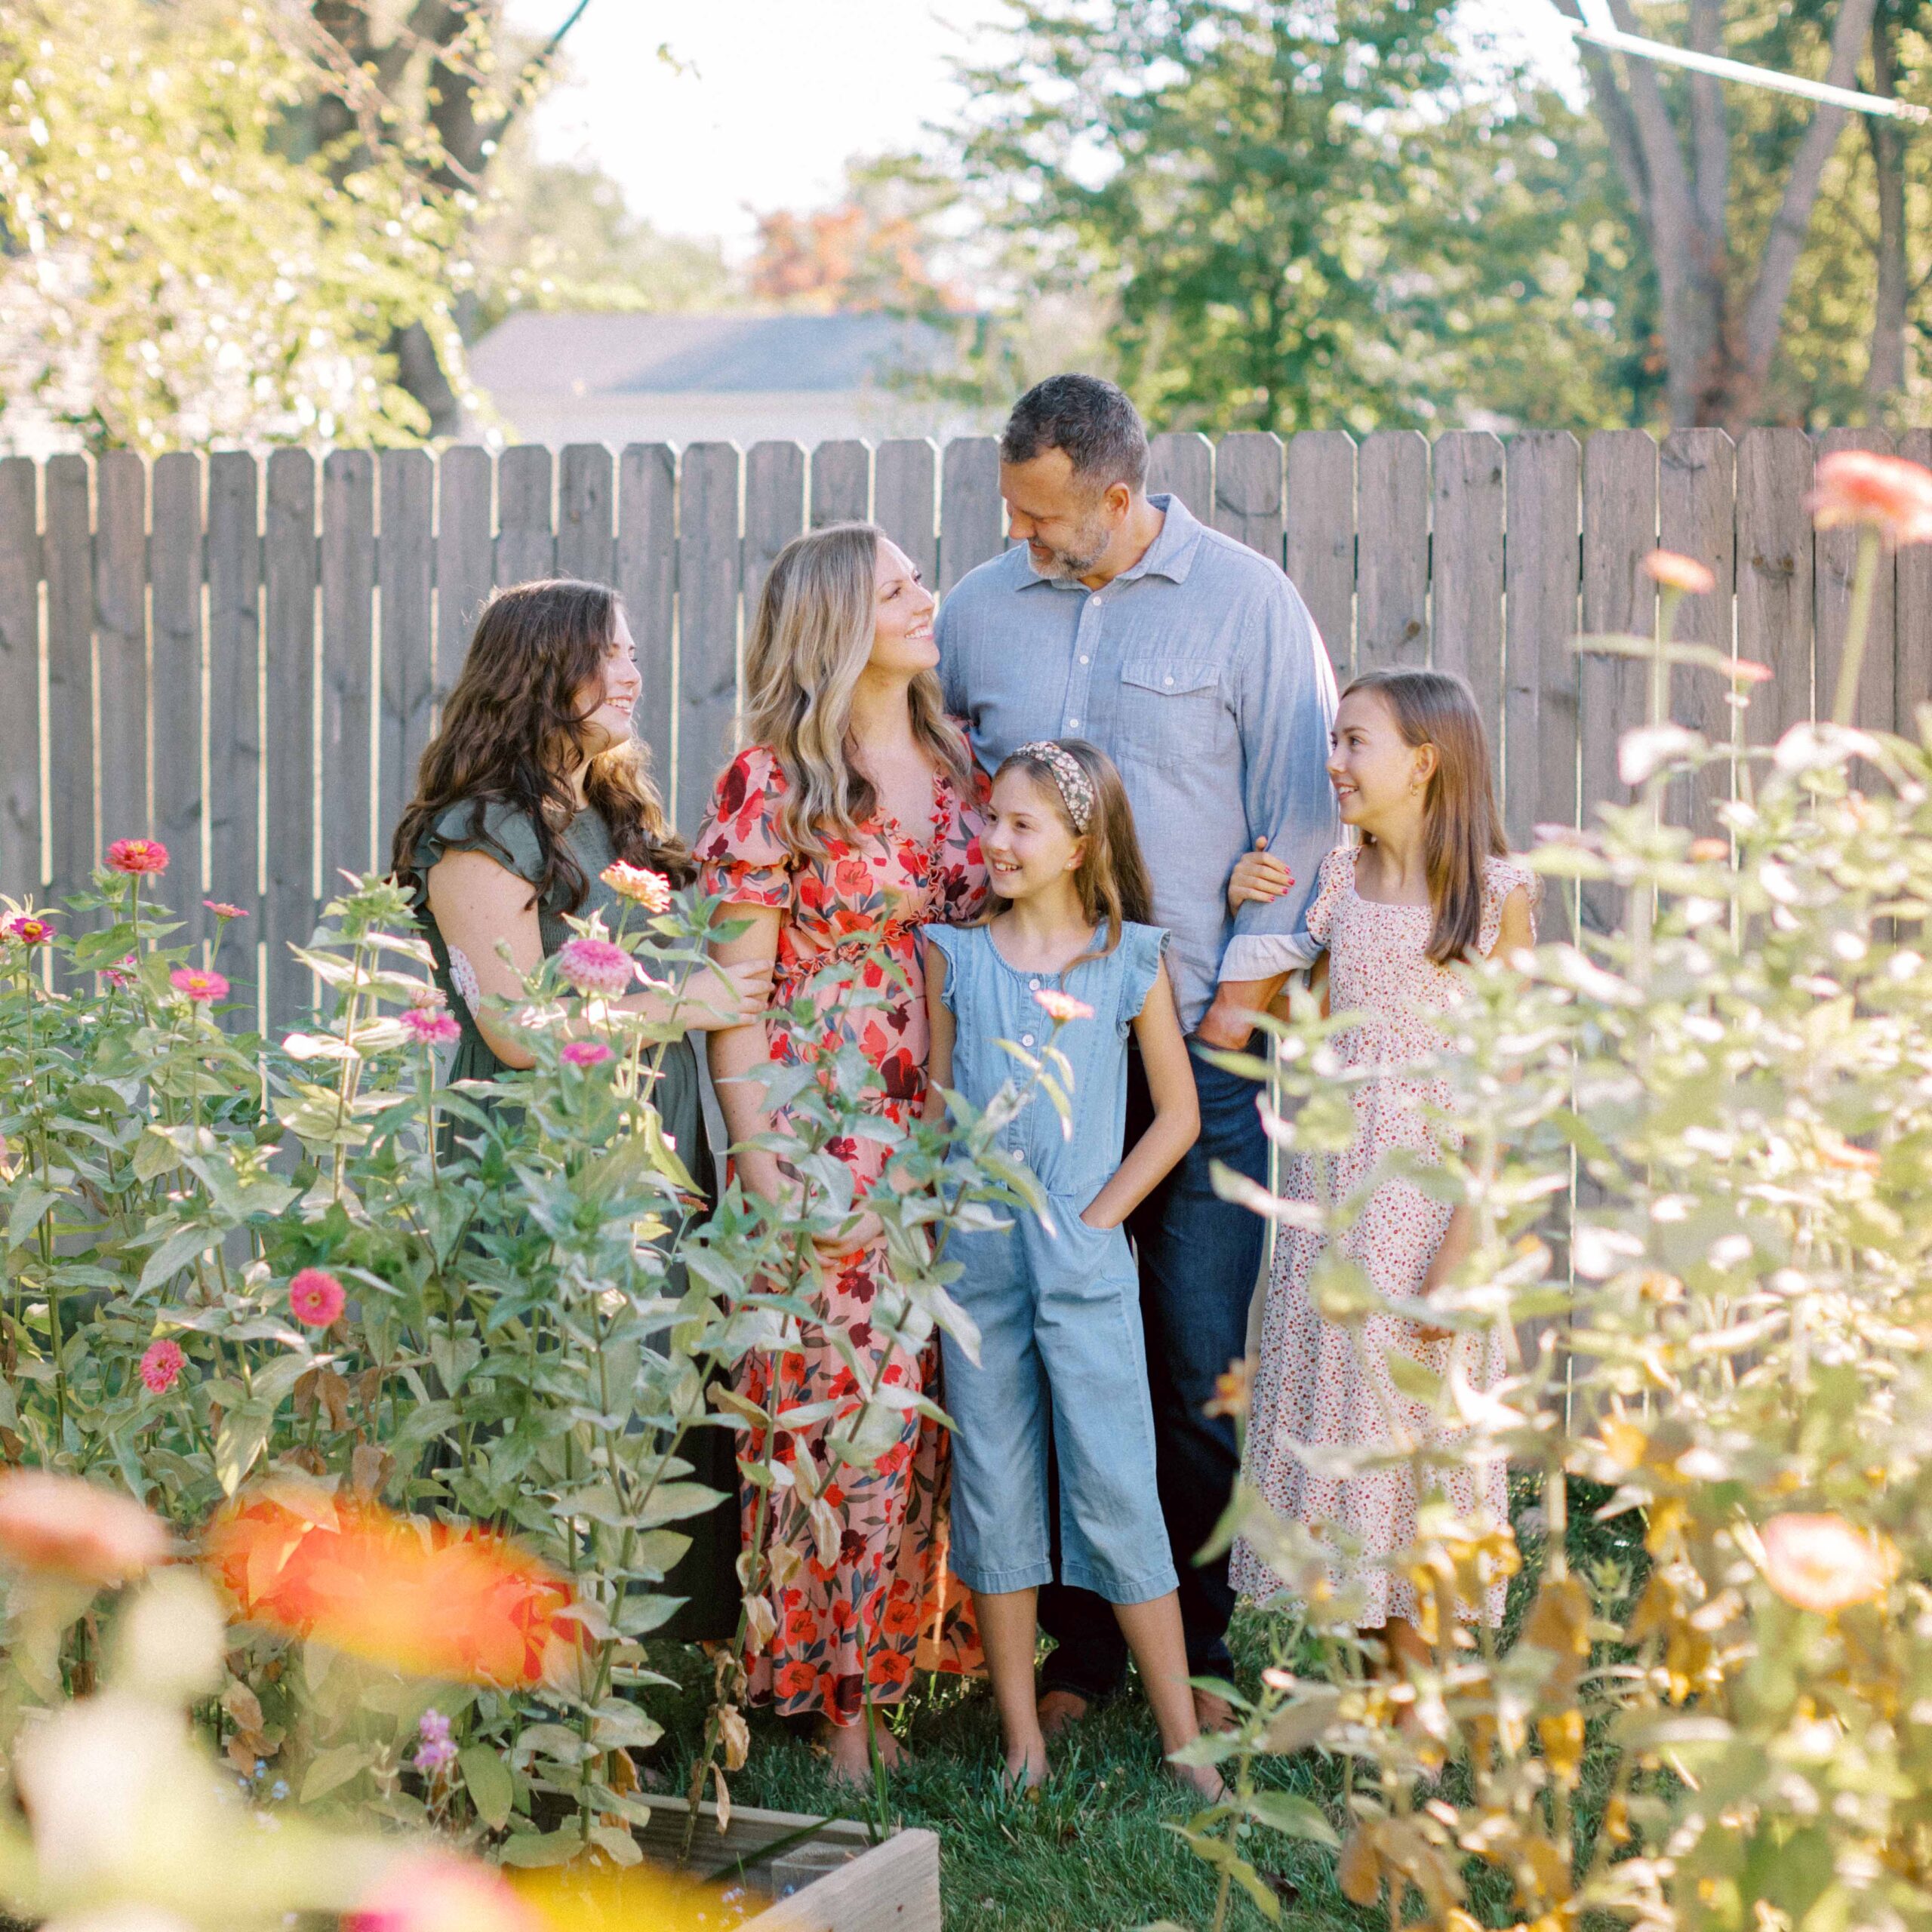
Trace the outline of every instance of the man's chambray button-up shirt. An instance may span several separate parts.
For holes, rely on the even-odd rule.
[[[989,772],[1020,744],[1033,739],[1081,737],[1102,747],[1121,768],[1153,882],[1155,921],[1174,935],[1171,962],[1183,1028],[1195,1031],[1221,980],[1261,980],[1309,962],[1315,955],[1304,916],[1321,859],[1340,841],[1340,824],[1325,768],[1337,692],[1326,651],[1300,596],[1281,569],[1244,545],[1201,524],[1177,497],[1153,496],[1164,526],[1140,562],[1097,591],[1037,574],[1023,543],[973,570],[943,601],[936,628],[947,709],[968,721],[977,755]],[[1230,919],[1225,893],[1236,860],[1264,833],[1296,884],[1272,905],[1248,904]]]

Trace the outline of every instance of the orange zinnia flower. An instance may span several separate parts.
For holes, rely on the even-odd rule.
[[[1816,466],[1814,489],[1805,501],[1817,528],[1823,529],[1853,525],[1874,528],[1893,543],[1901,545],[1932,541],[1932,470],[1907,460],[1860,451],[1843,451],[1827,456]]]
[[[313,1485],[280,1481],[244,1494],[220,1513],[205,1537],[205,1556],[242,1617],[411,1674],[479,1684],[528,1686],[559,1678],[577,1644],[579,1626],[565,1615],[574,1599],[568,1583],[525,1551],[493,1534],[392,1514],[371,1503],[344,1501]]]
[[[56,1575],[98,1587],[125,1583],[165,1559],[168,1550],[168,1531],[158,1518],[132,1497],[75,1477],[22,1467],[0,1475],[0,1564],[18,1570]]]
[[[1703,564],[1681,554],[1660,549],[1651,552],[1644,558],[1642,568],[1652,580],[1661,586],[1694,595],[1707,595],[1715,589],[1716,580],[1714,573]]]

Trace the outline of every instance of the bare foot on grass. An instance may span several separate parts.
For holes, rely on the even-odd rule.
[[[866,1725],[863,1719],[848,1725],[838,1725],[825,1720],[820,1724],[817,1741],[830,1760],[829,1776],[833,1782],[862,1787],[872,1783],[872,1770]],[[899,1768],[906,1757],[903,1747],[883,1721],[876,1723],[875,1731],[881,1761],[888,1771]]]
[[[1052,1742],[1087,1716],[1089,1707],[1088,1700],[1077,1694],[1062,1688],[1048,1690],[1038,1701],[1037,1709],[1040,1729],[1044,1741]]]

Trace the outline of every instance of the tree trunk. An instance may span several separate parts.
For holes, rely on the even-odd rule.
[[[1869,413],[1875,419],[1905,388],[1908,286],[1904,134],[1897,121],[1866,117],[1875,171],[1879,222],[1874,325],[1865,393]],[[1874,93],[1895,97],[1897,88],[1897,36],[1899,24],[1893,0],[1884,0],[1873,26]]]

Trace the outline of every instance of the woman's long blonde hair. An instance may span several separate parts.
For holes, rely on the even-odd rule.
[[[780,832],[795,853],[817,854],[826,833],[851,837],[874,814],[878,801],[872,782],[853,764],[850,734],[854,694],[870,657],[876,629],[875,569],[882,532],[869,523],[832,525],[794,539],[780,552],[764,580],[746,648],[746,729],[749,741],[771,750],[788,782],[777,818]],[[946,718],[937,674],[930,669],[913,678],[908,697],[915,737],[963,792],[970,788],[970,773],[961,737]]]

